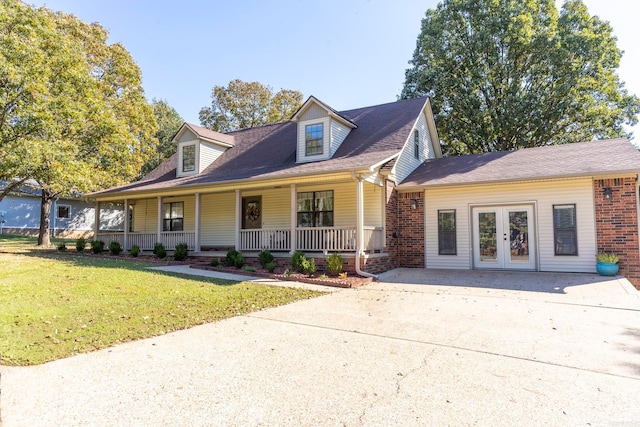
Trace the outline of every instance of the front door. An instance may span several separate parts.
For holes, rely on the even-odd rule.
[[[474,256],[474,268],[536,270],[534,241],[533,212],[533,205],[520,205],[518,206],[502,206],[480,207],[473,208]]]
[[[242,229],[260,229],[262,226],[262,217],[261,196],[254,196],[250,197],[244,197],[242,200],[243,209],[242,222]]]

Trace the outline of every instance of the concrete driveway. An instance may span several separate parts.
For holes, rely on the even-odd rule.
[[[640,301],[637,293],[625,279],[604,280],[595,275],[461,272],[413,270],[395,270],[382,276],[383,281],[355,289],[342,290],[317,298],[34,367],[22,368],[2,367],[2,418],[5,426],[96,425],[292,425],[398,425],[640,425]]]

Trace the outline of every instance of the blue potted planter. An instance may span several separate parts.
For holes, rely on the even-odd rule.
[[[618,273],[619,267],[617,263],[607,262],[598,262],[596,266],[597,273],[603,276],[614,276]]]

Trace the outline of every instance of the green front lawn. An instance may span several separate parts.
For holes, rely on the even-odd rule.
[[[137,339],[155,336],[181,329],[299,300],[318,296],[323,292],[264,285],[246,282],[234,282],[158,272],[146,270],[148,263],[115,257],[106,259],[75,254],[75,245],[67,243],[68,251],[65,255],[52,250],[35,249],[35,239],[0,235],[0,354],[4,365],[26,365],[37,364]]]

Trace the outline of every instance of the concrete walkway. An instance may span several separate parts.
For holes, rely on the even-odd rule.
[[[194,328],[33,367],[15,368],[2,366],[2,416],[6,427],[62,425],[285,425],[386,426],[431,425],[640,425],[640,304],[638,293],[623,279],[604,280],[592,275],[498,274],[473,272],[454,281],[451,272],[395,270],[383,276],[383,281]]]

